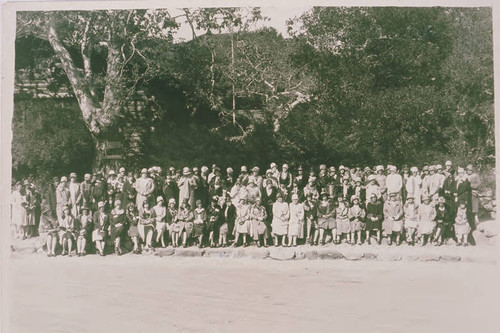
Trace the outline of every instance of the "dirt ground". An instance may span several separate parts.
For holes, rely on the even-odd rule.
[[[292,261],[203,258],[166,258],[138,256],[69,258],[65,257],[47,258],[43,256],[13,256],[10,261],[5,308],[8,312],[7,332],[260,332],[292,332],[348,330],[354,332],[498,332],[498,268],[495,264],[424,262],[392,262],[308,260]]]

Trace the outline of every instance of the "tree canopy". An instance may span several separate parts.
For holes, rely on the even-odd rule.
[[[237,164],[249,163],[264,164],[274,160],[301,163],[419,163],[447,158],[462,162],[477,160],[491,163],[494,150],[492,22],[491,8],[446,8],[316,7],[288,22],[291,38],[285,38],[273,28],[250,29],[253,23],[266,20],[257,8],[219,8],[183,9],[182,22],[165,10],[140,10],[36,13],[20,13],[17,40],[18,47],[29,51],[29,57],[18,53],[15,67],[21,71],[37,63],[31,70],[50,82],[53,90],[66,86],[81,110],[81,119],[96,142],[110,135],[109,129],[115,127],[128,145],[135,147],[136,164],[149,162],[183,164],[219,162]],[[173,43],[172,33],[180,24],[189,24],[194,37],[190,41]],[[141,101],[141,111],[129,111],[133,101]]]

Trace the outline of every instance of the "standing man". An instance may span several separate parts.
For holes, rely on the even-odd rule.
[[[70,175],[69,192],[70,192],[71,214],[75,217],[79,216],[80,214],[80,206],[82,198],[80,184],[76,181],[77,177],[76,173],[72,172]]]
[[[59,224],[62,224],[63,213],[64,207],[70,203],[70,192],[67,186],[67,177],[63,176],[56,190],[56,195],[57,207],[56,211]]]
[[[397,169],[395,166],[391,165],[388,168],[389,173],[386,178],[386,182],[387,192],[390,197],[392,193],[396,196],[397,200],[401,201],[402,199],[402,194],[403,180],[401,175],[397,173]]]
[[[45,193],[45,198],[46,202],[50,208],[51,212],[52,218],[57,218],[57,201],[56,194],[57,188],[59,184],[59,178],[55,177],[54,176],[52,184],[49,184],[47,191]]]
[[[467,178],[469,181],[471,189],[471,212],[473,216],[476,226],[479,222],[478,215],[480,201],[479,200],[479,193],[478,191],[481,184],[481,180],[478,174],[474,172],[473,166],[470,164],[466,167],[467,173]]]
[[[149,202],[151,207],[154,199],[152,195],[155,189],[155,185],[153,180],[148,175],[148,170],[144,167],[141,172],[141,177],[135,181],[135,188],[137,193],[136,198],[136,206],[138,209],[142,209],[144,200]]]

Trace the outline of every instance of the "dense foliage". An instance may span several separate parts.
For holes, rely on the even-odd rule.
[[[127,61],[120,102],[126,105],[139,98],[144,106],[140,112],[122,112],[112,122],[119,130],[124,142],[137,148],[127,159],[135,164],[152,163],[163,165],[206,164],[213,162],[237,166],[244,164],[266,164],[272,161],[310,164],[325,163],[340,164],[417,163],[439,161],[449,157],[458,163],[478,161],[488,166],[494,163],[492,20],[490,8],[374,8],[316,7],[288,23],[292,38],[285,39],[272,28],[250,31],[250,24],[263,18],[258,10],[242,11],[232,8],[223,9],[185,10],[184,16],[193,29],[193,40],[173,44],[169,33],[163,38],[153,38],[144,32],[137,20],[147,20],[147,25],[154,24],[148,12],[134,12],[136,19],[131,26],[119,21],[131,16],[126,11],[115,14],[96,12],[89,14],[71,13],[77,20],[110,20],[123,29],[137,28],[134,39],[120,39],[113,42],[124,45],[122,58]],[[53,89],[66,85],[72,89],[50,47],[39,41],[39,36],[22,31],[18,36],[18,45],[29,51],[30,57],[18,56],[15,63],[18,69],[29,69],[51,79]],[[96,27],[91,57],[97,87],[105,90],[109,53],[99,42],[104,37]],[[85,70],[83,61],[88,51],[66,41],[74,23],[59,15],[59,22],[66,30],[60,35],[76,64]],[[164,30],[169,32],[179,24],[162,11]],[[27,164],[22,152],[14,155],[15,167]],[[84,25],[75,30],[76,42],[82,37]],[[15,145],[23,147],[22,136],[14,134]],[[197,36],[198,28],[205,33]]]

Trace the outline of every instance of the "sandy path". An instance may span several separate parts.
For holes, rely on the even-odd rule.
[[[269,260],[248,260],[193,258],[124,257],[48,258],[40,256],[15,257],[11,262],[9,285],[10,332],[232,332],[236,331],[291,332],[342,330],[373,332],[497,332],[498,324],[492,325],[499,308],[491,305],[498,300],[491,287],[498,284],[497,265],[465,263],[436,263],[317,261],[284,262]]]

